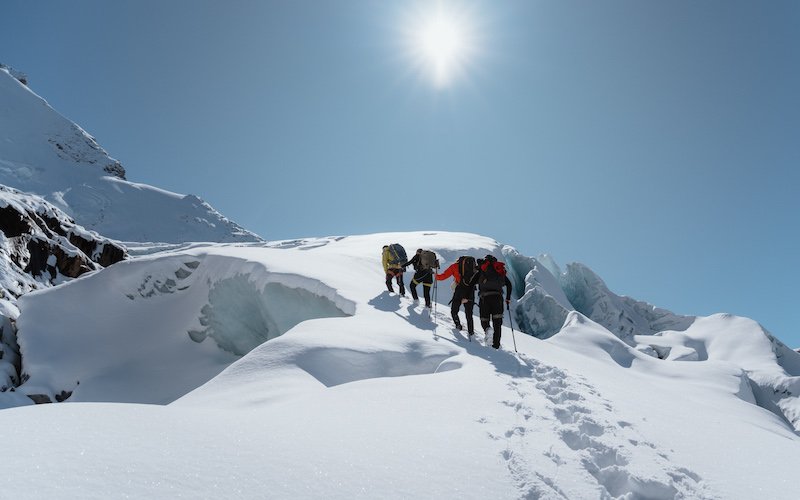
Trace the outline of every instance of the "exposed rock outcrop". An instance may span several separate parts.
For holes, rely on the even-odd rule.
[[[26,86],[28,85],[27,75],[16,70],[4,64],[0,63],[0,69],[4,69],[8,71],[10,75],[17,79],[21,83]]]
[[[20,374],[21,358],[14,329],[14,322],[18,314],[16,299],[29,291],[54,285],[113,264],[127,258],[127,251],[121,244],[101,236],[78,225],[66,214],[40,197],[0,185],[0,392],[12,389],[21,382]]]
[[[86,272],[105,267],[126,258],[126,250],[122,245],[83,228],[61,211],[38,196],[28,194],[0,185],[0,231],[4,234],[0,246],[0,253],[6,257],[16,275],[24,275],[34,279],[33,283],[18,279],[16,286],[9,286],[7,277],[0,281],[4,295],[17,297],[38,285],[54,285],[66,278],[75,278]]]

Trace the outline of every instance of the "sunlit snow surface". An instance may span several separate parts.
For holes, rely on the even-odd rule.
[[[697,319],[669,314],[614,295],[582,267],[565,273],[595,285],[579,290],[548,257],[526,258],[488,238],[468,234],[431,232],[382,234],[243,245],[183,245],[162,252],[139,248],[140,257],[48,291],[33,293],[20,300],[19,339],[28,380],[19,390],[52,394],[71,389],[70,402],[0,410],[0,427],[9,430],[1,447],[14,472],[5,476],[0,496],[15,498],[551,498],[797,498],[800,439],[789,422],[798,397],[792,395],[799,357],[748,319],[719,315]],[[445,266],[462,254],[506,256],[521,297],[538,288],[537,296],[564,310],[562,327],[545,341],[504,328],[501,351],[454,330],[449,317],[450,282],[438,283],[436,313],[384,290],[380,246],[397,241],[411,253],[418,247],[435,249]],[[631,320],[637,324],[633,331],[612,331],[586,316],[596,316],[612,329]],[[787,388],[779,399],[763,393],[778,386]],[[515,315],[537,311],[518,304]],[[129,402],[169,403],[165,406]]]
[[[124,241],[180,242],[185,241],[259,241],[259,237],[226,218],[197,196],[178,194],[151,186],[127,181],[119,177],[125,175],[123,167],[114,159],[85,131],[50,107],[48,103],[11,75],[7,69],[0,68],[0,183],[24,191],[38,194],[75,219],[77,223],[106,237]]]

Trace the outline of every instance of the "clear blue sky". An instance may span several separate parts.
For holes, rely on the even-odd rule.
[[[800,347],[797,258],[800,253],[800,3],[793,1],[613,1],[526,0],[451,2],[472,14],[473,56],[447,87],[435,86],[408,55],[405,33],[432,1],[87,1],[0,1],[0,61],[28,74],[30,87],[91,134],[128,169],[128,179],[203,197],[224,214],[268,239],[427,229],[477,232],[510,244],[527,254],[550,253],[561,263],[580,260],[598,272],[612,290],[685,314],[726,312],[753,317],[792,347]]]

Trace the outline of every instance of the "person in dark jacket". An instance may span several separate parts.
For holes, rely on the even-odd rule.
[[[433,282],[433,269],[422,265],[421,259],[422,249],[417,249],[415,256],[407,262],[401,265],[404,269],[410,265],[414,267],[415,273],[410,283],[410,289],[413,300],[418,301],[419,299],[416,288],[418,284],[422,284],[425,303],[426,308],[431,308],[431,289]]]
[[[451,304],[451,315],[455,325],[458,330],[462,330],[463,326],[459,318],[459,310],[463,304],[465,311],[468,335],[471,337],[474,333],[474,326],[473,313],[475,294],[475,286],[478,276],[474,258],[470,257],[461,257],[458,261],[449,266],[444,272],[435,276],[437,281],[442,281],[452,276],[456,284],[453,294]],[[461,270],[467,268],[472,274],[469,276],[463,276]],[[463,262],[468,259],[472,259],[471,265],[467,266]]]
[[[487,255],[484,259],[478,259],[479,271],[477,281],[479,292],[479,302],[481,324],[487,335],[491,319],[493,334],[493,340],[492,347],[499,350],[504,312],[504,303],[509,304],[511,300],[512,285],[506,274],[504,265],[491,255]],[[507,290],[504,298],[503,294],[503,288]]]

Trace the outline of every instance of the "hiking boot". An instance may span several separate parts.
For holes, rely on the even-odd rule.
[[[458,323],[455,323],[455,328],[462,332],[463,328],[462,324]]]

